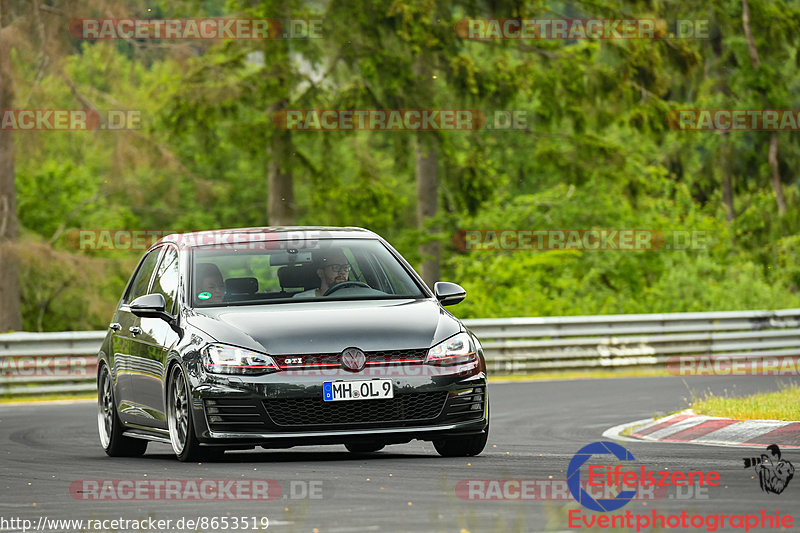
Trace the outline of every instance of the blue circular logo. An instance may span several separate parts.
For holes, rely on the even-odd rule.
[[[583,447],[574,455],[569,464],[567,474],[568,487],[574,499],[586,508],[600,512],[608,512],[616,510],[627,504],[636,494],[636,490],[624,490],[620,492],[612,499],[595,499],[581,487],[581,478],[580,469],[593,455],[612,454],[620,461],[635,461],[634,456],[625,448],[615,443],[607,441],[598,441]]]

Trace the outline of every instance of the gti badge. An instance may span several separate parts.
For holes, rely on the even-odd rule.
[[[341,359],[343,368],[349,371],[358,372],[364,368],[366,361],[366,357],[363,351],[357,348],[351,347],[353,348],[348,348],[343,351]]]

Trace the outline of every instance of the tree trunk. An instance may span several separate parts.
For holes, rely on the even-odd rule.
[[[776,201],[779,215],[785,214],[786,208],[779,171],[779,166],[778,141],[777,132],[772,132],[770,140],[768,159],[771,170],[771,176],[772,184],[776,197]],[[749,6],[747,0],[742,0],[742,22],[751,61],[754,71],[758,71],[760,67],[760,61],[758,53],[750,26],[750,15]],[[761,89],[762,98],[766,106],[768,104],[766,91]]]
[[[758,70],[760,66],[760,61],[754,39],[751,30],[749,22],[750,22],[750,15],[749,6],[747,0],[742,0],[742,16],[743,28],[748,46],[749,53],[754,70]]]
[[[292,143],[290,131],[276,131],[272,137],[269,152],[270,159],[268,165],[268,204],[267,211],[269,224],[273,226],[290,226],[295,224],[295,205],[293,191],[293,178],[290,166]]]
[[[723,199],[726,209],[726,221],[731,222],[735,217],[732,184],[730,173],[725,168],[723,176]]]
[[[267,173],[268,188],[267,211],[268,222],[272,226],[290,226],[295,224],[295,204],[293,190],[293,178],[291,162],[293,155],[293,144],[290,130],[275,129],[269,140],[268,152],[269,158]],[[289,76],[291,72],[290,48],[288,39],[266,40],[262,49],[266,63],[270,58],[274,63],[269,72],[265,72],[265,76],[275,76],[277,87],[273,89],[271,84],[270,96],[275,98],[274,103],[267,110],[273,117],[276,112],[286,110],[290,101],[290,83]],[[280,9],[285,18],[289,19],[289,10],[286,2],[282,2]],[[267,123],[272,123],[271,117],[268,117]]]
[[[729,223],[735,218],[734,203],[734,197],[731,173],[731,144],[726,131],[723,135],[724,142],[721,149],[722,159],[719,166],[722,176],[723,200],[726,210],[726,219]]]
[[[781,215],[785,214],[786,210],[786,206],[783,193],[781,180],[779,172],[778,153],[778,136],[777,132],[772,132],[770,140],[768,160],[771,168],[772,180],[772,185],[775,193],[778,210],[778,214]]]
[[[438,157],[435,139],[431,134],[421,133],[416,136],[415,152],[416,160],[417,227],[424,235],[433,233],[437,230],[429,224],[429,219],[436,215],[438,207],[438,184],[437,171]],[[422,257],[421,275],[426,284],[431,286],[440,279],[440,243],[434,238],[426,237],[420,246],[419,251]]]
[[[19,287],[17,258],[15,252],[17,232],[17,223],[13,131],[0,131],[0,332],[21,329],[20,291]],[[6,41],[0,24],[0,110],[13,109],[14,87],[10,63],[10,46]],[[0,2],[0,23],[7,20],[6,3]]]

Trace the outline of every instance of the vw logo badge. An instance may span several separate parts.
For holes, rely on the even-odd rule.
[[[347,348],[342,353],[341,362],[342,360],[342,367],[346,370],[356,372],[361,370],[364,368],[366,361],[366,357],[363,351],[357,348]]]

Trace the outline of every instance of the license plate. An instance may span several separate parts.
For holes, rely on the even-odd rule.
[[[393,388],[391,379],[377,379],[373,380],[345,381],[323,382],[323,401],[361,400],[376,399],[389,399],[393,398]]]

